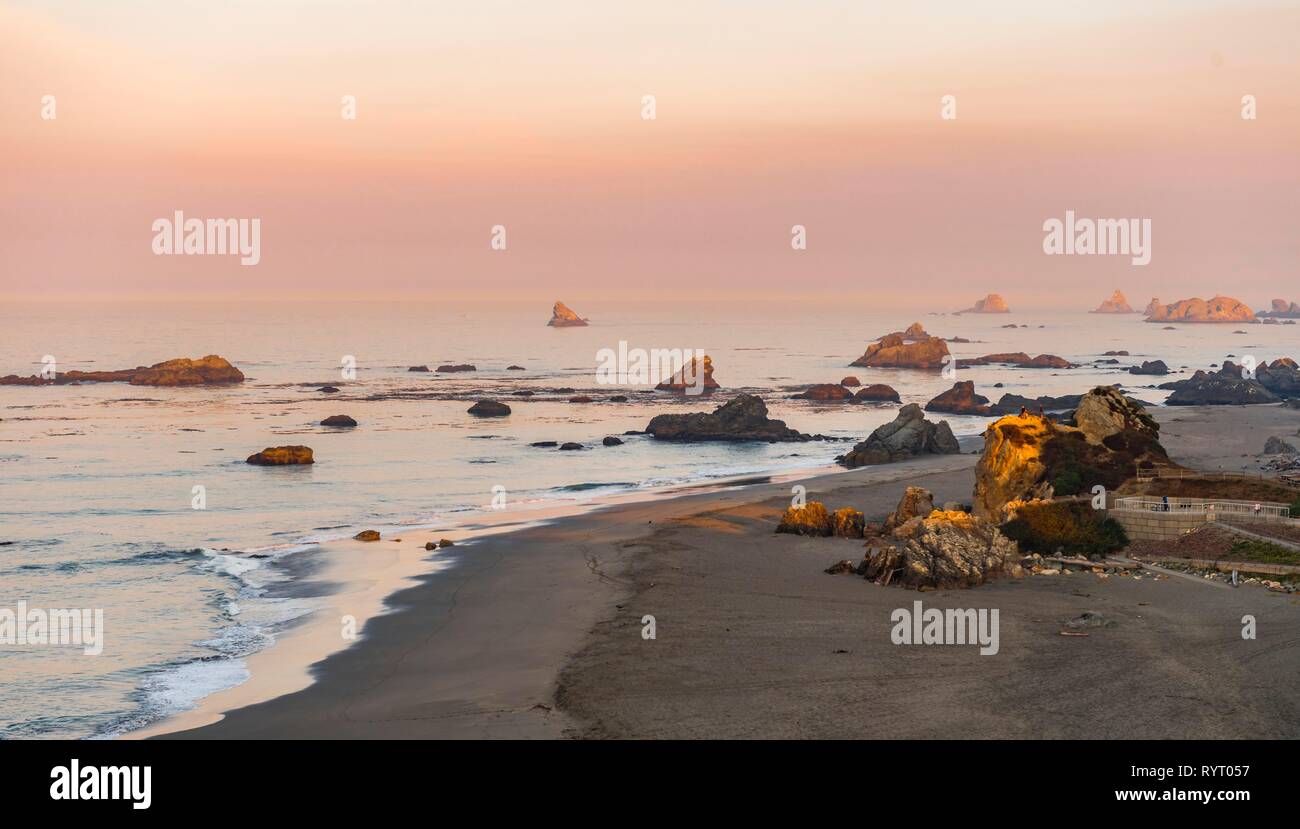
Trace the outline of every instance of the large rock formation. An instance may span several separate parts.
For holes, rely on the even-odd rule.
[[[1300,303],[1290,302],[1284,299],[1273,299],[1271,302],[1271,311],[1258,311],[1256,316],[1271,318],[1300,318]]]
[[[672,414],[658,415],[651,419],[645,431],[657,439],[675,441],[738,441],[799,442],[817,439],[823,437],[804,434],[787,427],[783,421],[768,418],[767,406],[759,397],[743,393],[710,413]]]
[[[1242,378],[1240,368],[1228,361],[1219,372],[1208,372],[1200,369],[1189,379],[1162,384],[1160,388],[1173,390],[1173,394],[1165,401],[1166,405],[1242,405],[1276,403],[1281,399],[1263,385],[1258,377],[1269,372],[1263,367],[1257,370],[1255,379]],[[1282,372],[1278,372],[1277,379],[1285,377]]]
[[[302,445],[287,445],[289,446],[268,447],[262,451],[249,456],[246,460],[247,464],[272,466],[281,465],[307,465],[315,463],[312,448]]]
[[[862,356],[849,365],[857,367],[877,367],[931,369],[942,369],[949,354],[948,346],[941,338],[926,336],[909,342],[901,331],[884,336],[877,342],[870,345]]]
[[[85,382],[127,382],[133,385],[163,387],[183,387],[236,384],[245,381],[245,375],[221,356],[209,355],[198,359],[178,358],[145,367],[107,371],[82,372],[74,371],[59,373],[49,380],[37,374],[27,378],[11,374],[0,379],[0,385],[57,385]]]
[[[1168,365],[1161,360],[1145,361],[1139,366],[1133,366],[1129,368],[1129,373],[1137,375],[1165,375],[1169,373]]]
[[[670,378],[656,385],[656,390],[687,394],[691,393],[708,394],[720,388],[713,376],[713,364],[710,356],[706,355],[701,360],[693,356],[681,369]]]
[[[1249,307],[1235,299],[1219,295],[1207,301],[1197,297],[1183,300],[1167,305],[1157,305],[1153,310],[1149,309],[1145,322],[1220,323],[1258,322],[1254,314]]]
[[[487,399],[482,399],[474,403],[467,411],[469,414],[481,417],[501,417],[510,415],[512,410],[509,406],[498,401]]]
[[[955,454],[960,452],[959,445],[947,423],[943,421],[936,423],[926,420],[920,407],[913,403],[902,407],[894,421],[879,427],[865,440],[859,443],[848,453],[836,460],[848,468],[887,463],[927,454]]]
[[[1110,298],[1104,301],[1094,310],[1089,313],[1106,314],[1127,314],[1138,313],[1128,303],[1122,291],[1116,289],[1113,293]]]
[[[958,381],[953,387],[930,400],[925,407],[925,411],[970,415],[989,415],[988,398],[974,392],[974,381]]]
[[[816,384],[809,387],[800,393],[793,395],[791,399],[802,399],[823,402],[836,402],[850,400],[854,397],[853,393],[842,384]]]
[[[589,320],[580,317],[563,303],[557,300],[554,304],[552,316],[547,325],[553,327],[571,327],[588,326]]]
[[[968,313],[1009,313],[1009,309],[1001,296],[995,292],[987,295],[984,299],[978,300],[972,307],[955,313],[961,314]]]
[[[1003,535],[995,525],[969,513],[953,511],[935,511],[924,517],[912,518],[894,530],[886,545],[877,547],[873,541],[866,542],[872,551],[861,567],[863,576],[878,583],[941,589],[972,587],[1006,572],[1016,572],[1019,553],[1017,545]]]
[[[1010,502],[1086,493],[1097,484],[1113,490],[1134,475],[1138,466],[1169,462],[1158,440],[1159,426],[1138,403],[1128,399],[1113,387],[1097,387],[1081,398],[1072,422],[1058,423],[1035,414],[1004,416],[985,429],[985,449],[976,469],[975,508],[977,513],[1000,521],[1003,507]]]

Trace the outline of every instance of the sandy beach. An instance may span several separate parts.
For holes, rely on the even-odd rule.
[[[390,596],[391,612],[370,618],[359,641],[314,665],[315,683],[264,702],[234,708],[210,724],[188,729],[182,717],[160,723],[165,738],[760,738],[1211,738],[1300,737],[1300,598],[1184,577],[1162,579],[1100,578],[1088,573],[1000,580],[970,590],[910,591],[823,572],[834,560],[861,557],[862,541],[777,535],[772,530],[791,495],[788,480],[612,506],[457,545],[454,565]],[[1265,434],[1292,434],[1300,423],[1292,409],[1257,407],[1156,408],[1171,458],[1192,468],[1238,470],[1251,465]],[[905,484],[930,488],[937,501],[969,501],[976,457],[968,452],[805,479],[809,499],[860,509],[877,521],[893,508]],[[920,599],[926,607],[999,609],[1002,643],[997,655],[981,656],[975,647],[894,645],[889,614]],[[1083,637],[1061,636],[1062,624],[1086,610],[1100,612],[1114,624]],[[1241,619],[1248,614],[1257,618],[1258,639],[1242,640]],[[643,638],[643,617],[654,616],[655,639]],[[274,670],[275,648],[253,675]]]

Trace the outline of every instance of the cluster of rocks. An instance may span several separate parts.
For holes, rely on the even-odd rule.
[[[787,427],[784,421],[769,418],[766,405],[761,398],[751,394],[741,394],[709,413],[669,414],[658,415],[651,419],[645,431],[658,440],[679,441],[731,441],[800,442],[826,439],[821,435],[808,435]]]
[[[942,369],[950,359],[949,348],[944,340],[926,333],[918,321],[904,331],[887,334],[879,338],[877,342],[870,344],[862,356],[849,365],[854,367],[887,368]]]
[[[1186,299],[1167,305],[1161,305],[1156,298],[1148,305],[1146,322],[1217,323],[1249,323],[1258,322],[1253,311],[1243,303],[1233,298],[1219,295],[1207,300],[1197,297]]]
[[[216,355],[209,355],[198,359],[180,358],[169,360],[146,367],[108,371],[75,371],[55,373],[53,377],[8,375],[0,378],[0,385],[21,385],[25,386],[74,384],[84,382],[126,382],[132,385],[160,387],[183,387],[236,384],[245,381],[245,375],[224,358]]]
[[[848,386],[861,386],[855,377],[850,377],[838,384],[815,384],[796,394],[790,399],[800,399],[821,402],[837,402],[860,403],[888,402],[899,403],[901,399],[897,391],[889,385],[881,384],[871,384],[860,388],[854,393]]]
[[[867,439],[859,443],[848,453],[837,458],[837,462],[851,469],[862,466],[888,463],[931,454],[955,454],[961,452],[958,443],[946,421],[932,422],[926,419],[920,407],[913,403],[902,407],[894,420],[875,429]]]
[[[954,313],[960,314],[971,313],[991,314],[994,313],[1009,313],[1009,309],[1005,301],[999,294],[991,293],[984,298],[979,300],[971,307]]]
[[[686,363],[670,378],[656,385],[655,390],[670,392],[686,395],[694,394],[708,394],[720,388],[713,375],[713,361],[707,354],[701,358],[693,357]]]
[[[1271,311],[1260,311],[1255,315],[1261,318],[1286,318],[1291,319],[1300,318],[1300,303],[1290,302],[1284,299],[1278,299],[1276,298],[1271,301]]]
[[[1300,398],[1300,372],[1291,358],[1282,358],[1260,365],[1255,369],[1253,378],[1248,377],[1240,366],[1228,359],[1217,373],[1199,370],[1190,378],[1162,384],[1158,388],[1174,391],[1166,401],[1166,405],[1241,405],[1275,403],[1281,400]]]

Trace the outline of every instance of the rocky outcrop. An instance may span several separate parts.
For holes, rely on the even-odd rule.
[[[958,381],[953,387],[930,400],[925,406],[926,411],[968,415],[989,415],[988,398],[974,393],[974,383],[970,381]]]
[[[831,518],[822,502],[811,501],[800,507],[787,508],[774,532],[810,536],[823,537],[831,535],[833,527]]]
[[[897,403],[902,401],[899,394],[894,388],[885,384],[872,384],[861,388],[853,395],[852,402],[857,403],[890,402]]]
[[[472,372],[477,370],[475,365],[469,364],[446,364],[437,366],[436,373],[453,373]]]
[[[984,314],[999,313],[1009,313],[1009,309],[1001,296],[995,292],[987,295],[984,299],[978,300],[972,307],[955,313],[961,314],[968,313],[980,313]]]
[[[658,415],[651,419],[645,431],[659,440],[678,441],[733,441],[800,442],[822,438],[801,433],[787,427],[782,420],[769,419],[766,405],[758,396],[742,394],[709,413],[673,414]]]
[[[941,339],[929,336],[910,342],[900,332],[884,336],[875,343],[869,345],[865,353],[849,365],[856,367],[874,367],[928,369],[942,369],[949,354],[947,344]]]
[[[1295,362],[1289,358],[1280,358],[1266,365],[1259,366],[1256,370],[1256,378],[1263,387],[1276,396],[1283,399],[1291,399],[1300,397],[1300,371],[1297,370]]]
[[[430,370],[427,365],[416,365],[408,367],[407,372],[423,373],[428,373]]]
[[[975,513],[1001,521],[1003,509],[1008,503],[1090,492],[1095,484],[1114,490],[1134,475],[1137,467],[1169,461],[1159,441],[1159,426],[1140,404],[1126,398],[1114,387],[1097,387],[1081,398],[1072,421],[1060,423],[1034,414],[1005,416],[986,428],[984,452],[976,468]]]
[[[803,392],[793,395],[791,399],[800,399],[824,402],[838,402],[852,399],[854,395],[851,391],[840,384],[816,384],[809,387]]]
[[[1263,386],[1258,379],[1246,379],[1241,376],[1240,369],[1229,361],[1220,371],[1211,373],[1200,369],[1190,378],[1160,385],[1162,389],[1173,389],[1173,394],[1165,401],[1166,405],[1242,405],[1276,403],[1280,398]]]
[[[942,421],[935,423],[927,420],[919,406],[913,403],[902,407],[894,421],[879,427],[865,440],[859,443],[848,453],[836,461],[849,468],[888,463],[928,454],[955,454],[960,452],[959,445],[947,423]]]
[[[467,411],[468,413],[479,417],[501,417],[510,415],[512,411],[509,406],[498,401],[487,399],[476,401]]]
[[[713,376],[713,363],[710,356],[706,355],[701,359],[694,356],[677,372],[670,378],[656,385],[656,391],[666,391],[683,394],[697,393],[708,394],[720,388]]]
[[[1229,297],[1216,296],[1207,301],[1198,297],[1179,301],[1169,305],[1159,305],[1153,310],[1149,310],[1145,322],[1218,323],[1237,323],[1258,321],[1249,307],[1237,300]]]
[[[907,486],[902,497],[894,510],[886,517],[883,527],[886,532],[890,532],[914,518],[921,518],[929,516],[935,510],[932,493],[923,487]]]
[[[1300,304],[1282,299],[1273,299],[1271,302],[1271,311],[1258,311],[1256,316],[1270,318],[1300,318]]]
[[[917,588],[952,589],[976,586],[1005,573],[1018,574],[1019,553],[1017,545],[1003,535],[995,525],[969,513],[956,511],[933,511],[928,516],[913,518],[894,530],[887,544],[880,546],[871,541],[866,542],[872,551],[860,568],[865,578],[883,584],[895,584]]]
[[[1169,368],[1163,361],[1159,360],[1153,361],[1145,361],[1139,366],[1133,366],[1128,369],[1129,373],[1136,375],[1165,375],[1169,373]]]
[[[547,325],[553,327],[573,327],[588,326],[589,320],[580,317],[563,303],[557,300],[554,304],[552,316]]]
[[[1129,314],[1138,313],[1128,303],[1122,291],[1116,289],[1113,293],[1110,298],[1102,302],[1098,307],[1089,313],[1106,314]]]
[[[59,373],[48,379],[39,375],[24,377],[10,375],[0,378],[0,385],[60,385],[85,382],[126,382],[132,385],[162,387],[185,387],[240,384],[246,379],[243,373],[222,357],[215,355],[209,355],[198,359],[180,358],[169,360],[146,367],[108,371],[96,371],[90,372],[74,371]]]
[[[256,465],[272,466],[287,465],[306,465],[314,463],[313,451],[310,447],[299,445],[288,445],[290,446],[269,447],[248,457],[246,463]]]
[[[358,425],[356,420],[349,416],[345,415],[336,415],[328,417],[321,421],[320,425],[328,427],[345,428],[355,427]]]

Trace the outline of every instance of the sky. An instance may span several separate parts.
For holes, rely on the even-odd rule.
[[[993,291],[1016,307],[1093,307],[1119,287],[1135,305],[1224,292],[1259,307],[1275,296],[1300,301],[1300,48],[1300,2],[810,2],[398,2],[394,0],[117,0],[0,0],[0,299],[283,298],[611,299],[732,297],[956,310]],[[1081,217],[1151,219],[1151,262],[1136,268],[1127,256],[1047,256],[1042,223],[1068,210]],[[192,218],[259,218],[262,256],[252,267],[231,256],[155,256],[153,222],[178,210]],[[794,225],[806,228],[806,250],[791,248]],[[1242,119],[1242,96],[1255,97],[1256,118]],[[946,95],[956,99],[956,118],[941,117]],[[341,117],[348,95],[356,97],[355,120]],[[497,225],[505,227],[505,250],[491,247]],[[654,96],[655,118],[643,118],[646,95]]]

